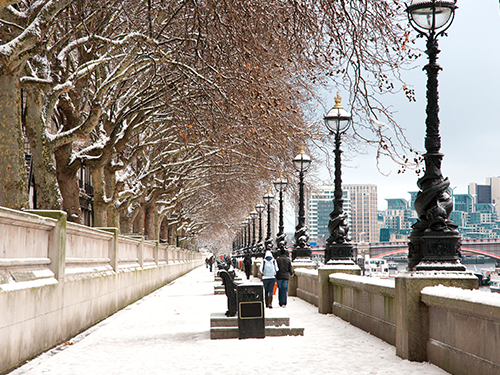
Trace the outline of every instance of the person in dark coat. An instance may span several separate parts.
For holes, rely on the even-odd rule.
[[[248,252],[245,256],[243,263],[245,272],[247,279],[247,281],[250,277],[252,264],[252,260],[249,253]]]
[[[287,303],[287,297],[288,287],[290,275],[293,274],[290,257],[288,255],[286,249],[281,249],[280,254],[276,259],[279,269],[276,276],[277,280],[279,307],[286,307]]]

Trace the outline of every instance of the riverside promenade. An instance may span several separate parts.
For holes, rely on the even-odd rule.
[[[224,295],[214,295],[214,286],[221,283],[214,281],[214,275],[203,266],[196,269],[129,306],[69,341],[35,358],[9,373],[9,375],[30,374],[98,375],[127,374],[165,374],[180,375],[203,374],[224,375],[279,374],[392,375],[396,374],[415,375],[441,375],[447,373],[434,365],[403,360],[396,356],[394,347],[334,316],[318,314],[316,307],[296,297],[289,297],[288,308],[279,308],[275,297],[274,309],[266,309],[266,316],[290,316],[291,327],[305,327],[304,336],[268,337],[264,339],[246,339],[210,340],[210,314],[214,312],[226,312],[227,300]]]

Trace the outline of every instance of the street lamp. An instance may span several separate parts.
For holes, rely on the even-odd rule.
[[[258,213],[254,210],[250,212],[250,216],[252,223],[253,228],[252,241],[252,251],[254,255],[254,256],[258,256],[256,248],[256,232],[255,221],[258,216]]]
[[[275,188],[279,193],[279,220],[278,231],[276,239],[276,245],[277,243],[276,252],[275,256],[280,253],[282,249],[285,249],[286,243],[284,231],[283,205],[283,194],[287,186],[287,180],[283,178],[283,174],[284,173],[280,172],[278,180],[273,182]]]
[[[465,267],[461,264],[460,245],[461,239],[456,224],[448,219],[453,209],[453,202],[448,190],[450,183],[447,178],[443,178],[441,170],[441,162],[444,155],[440,151],[441,144],[439,132],[438,101],[438,73],[441,68],[437,63],[437,56],[439,52],[437,39],[448,29],[453,21],[456,7],[455,1],[425,0],[413,0],[406,9],[410,23],[420,36],[427,38],[426,53],[430,62],[423,68],[427,73],[427,92],[425,154],[423,155],[425,163],[425,175],[418,180],[417,184],[420,189],[415,200],[415,209],[418,215],[418,221],[413,225],[409,240],[408,270],[436,270],[465,271]]]
[[[243,252],[249,251],[248,250],[248,241],[247,232],[248,222],[246,218],[242,223],[243,237],[244,238],[243,245],[243,249],[242,247]]]
[[[299,153],[293,160],[294,165],[299,174],[299,204],[298,223],[295,229],[295,236],[294,234],[295,241],[292,252],[292,260],[299,258],[299,260],[311,260],[311,249],[309,243],[309,238],[308,229],[305,222],[304,181],[303,183],[304,174],[308,169],[311,163],[309,155],[305,154],[303,145],[300,149]]]
[[[271,205],[275,197],[271,194],[269,188],[267,192],[263,197],[264,202],[267,206],[267,232],[265,244],[265,248],[266,252],[267,250],[271,251],[273,250],[273,246],[271,236],[272,235],[271,230]]]
[[[262,241],[262,214],[265,208],[265,206],[259,199],[259,203],[255,206],[255,210],[256,210],[258,214],[259,224],[259,234],[257,246],[257,257],[264,257],[264,245]]]
[[[348,228],[347,215],[343,211],[343,196],[341,174],[341,136],[348,130],[351,120],[351,115],[341,106],[341,98],[338,92],[335,98],[335,105],[324,118],[325,124],[330,133],[335,135],[335,170],[334,209],[330,214],[330,220],[328,226],[328,230],[330,235],[326,242],[325,249],[325,264],[329,262],[337,264],[342,263],[352,264],[353,252],[353,248],[348,236],[349,226]]]

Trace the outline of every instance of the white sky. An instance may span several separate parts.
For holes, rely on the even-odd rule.
[[[439,91],[441,151],[444,155],[442,166],[443,175],[451,180],[451,188],[456,187],[455,193],[466,193],[468,183],[473,182],[484,184],[486,177],[500,176],[500,123],[498,110],[500,106],[500,15],[498,0],[480,0],[468,1],[458,0],[455,19],[448,32],[448,37],[439,38],[440,52],[438,62],[443,69],[439,75]],[[397,174],[398,167],[392,162],[385,162],[382,168],[385,173],[391,172],[388,178],[377,172],[374,152],[370,155],[360,155],[342,167],[342,179],[344,184],[374,184],[378,185],[379,209],[387,209],[385,198],[402,198],[409,199],[408,191],[418,191],[416,184],[418,176],[411,170],[402,175]],[[418,67],[404,75],[405,80],[415,89],[417,102],[409,103],[403,95],[386,97],[386,104],[391,105],[399,112],[396,116],[411,143],[417,150],[424,151],[426,91],[427,75],[421,68],[427,63],[427,55],[423,54],[417,61]],[[417,42],[417,48],[425,49],[425,39],[419,38]],[[326,101],[330,108],[334,103],[334,92]],[[349,94],[340,92],[342,97],[347,98]]]

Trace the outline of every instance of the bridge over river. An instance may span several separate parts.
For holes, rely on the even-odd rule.
[[[500,239],[485,239],[483,240],[466,240],[462,241],[461,251],[462,255],[472,254],[476,255],[480,255],[500,261]],[[381,257],[389,255],[407,253],[408,249],[408,242],[398,242],[396,243],[375,243],[369,245],[369,251],[370,257]]]

